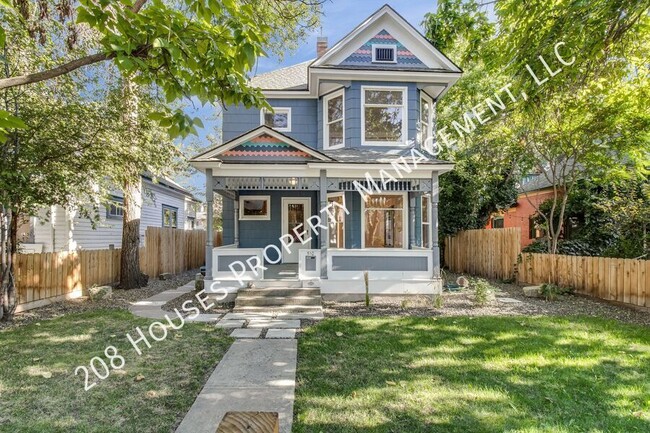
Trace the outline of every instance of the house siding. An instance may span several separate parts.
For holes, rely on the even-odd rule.
[[[273,107],[287,107],[291,108],[291,131],[283,133],[300,142],[311,147],[316,148],[318,141],[318,130],[314,127],[318,121],[318,101],[315,99],[268,99],[267,102]],[[229,106],[224,110],[223,119],[223,141],[227,142],[260,126],[260,109],[254,108],[247,109],[242,105]]]

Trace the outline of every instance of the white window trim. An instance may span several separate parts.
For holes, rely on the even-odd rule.
[[[426,243],[428,243],[428,239],[425,239],[424,233],[423,229],[425,225],[429,227],[430,232],[432,225],[431,217],[432,218],[431,206],[429,205],[425,206],[424,203],[425,198],[430,204],[431,200],[430,195],[422,195],[420,203],[421,211],[421,220],[420,241],[421,247],[427,249],[431,248],[431,245],[425,246]],[[428,223],[424,221],[424,217],[426,213]]]
[[[404,146],[408,145],[408,123],[409,119],[408,112],[408,87],[402,86],[361,86],[361,144],[364,146]],[[365,94],[367,90],[390,91],[403,91],[403,102],[402,106],[403,110],[402,118],[402,142],[396,142],[366,141],[365,115],[366,101]]]
[[[429,105],[429,115],[427,127],[428,129],[425,136],[420,135],[420,145],[423,146],[426,138],[433,137],[435,113],[434,108],[434,100],[429,95],[422,91],[420,93],[420,102],[418,122],[420,123],[420,134],[424,133],[423,132],[422,125],[422,100],[426,101]]]
[[[372,44],[372,62],[375,63],[396,64],[397,62],[397,45],[395,44]],[[376,59],[376,49],[379,48],[385,48],[392,49],[394,52],[393,60],[391,61],[379,60]]]
[[[329,198],[340,197],[342,197],[343,206],[347,209],[345,194],[344,192],[337,192],[335,193],[329,193],[327,194],[328,202],[329,205]],[[345,249],[346,242],[345,229],[345,220],[344,218],[344,223],[342,240],[343,248],[341,249]],[[327,247],[331,249],[339,249],[337,248],[332,248],[334,247]],[[328,240],[328,245],[329,245],[329,238]]]
[[[328,150],[332,150],[339,149],[345,147],[345,89],[341,89],[323,97],[323,149]],[[333,123],[328,121],[328,103],[330,100],[342,96],[343,105],[342,112],[343,110],[343,115],[342,119],[334,122],[342,121],[343,135],[343,144],[336,146],[329,146],[329,125]]]
[[[273,107],[274,113],[285,112],[288,114],[288,123],[286,128],[279,128],[269,127],[279,132],[291,132],[292,128],[292,107]],[[260,126],[265,126],[265,114],[271,111],[264,108],[260,110]]]
[[[260,195],[252,196],[247,195],[245,196],[239,196],[239,220],[241,221],[252,220],[250,221],[271,220],[271,199],[270,195]],[[253,216],[248,216],[244,215],[244,200],[263,200],[267,201],[267,215]]]
[[[408,232],[409,228],[407,224],[408,222],[408,192],[378,192],[372,195],[381,196],[403,196],[402,216],[403,238],[402,243],[403,247],[386,248],[376,247],[370,247],[366,248],[365,243],[365,231],[366,227],[365,218],[366,205],[365,200],[361,199],[361,248],[371,250],[403,250],[408,249]]]

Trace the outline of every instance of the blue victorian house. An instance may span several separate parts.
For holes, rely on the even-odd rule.
[[[252,84],[262,89],[273,110],[247,109],[241,106],[225,106],[223,118],[223,143],[193,158],[190,164],[205,173],[209,212],[214,191],[223,196],[223,247],[213,248],[211,223],[209,227],[206,266],[206,288],[221,289],[233,293],[245,286],[267,287],[278,281],[298,287],[320,287],[323,297],[361,297],[365,292],[365,273],[372,294],[429,294],[441,292],[438,222],[438,176],[453,169],[453,164],[438,160],[425,150],[425,144],[435,139],[437,102],[460,77],[462,71],[391,7],[384,6],[330,48],[326,38],[319,38],[317,59],[253,77]]]

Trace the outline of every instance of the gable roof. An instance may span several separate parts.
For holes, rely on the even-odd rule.
[[[311,67],[335,67],[340,65],[342,61],[346,59],[371,39],[382,32],[391,33],[391,26],[393,31],[401,33],[404,40],[400,39],[400,43],[405,45],[429,70],[441,72],[442,71],[458,73],[463,71],[441,52],[412,25],[390,6],[386,4],[378,10],[344,37],[311,65]]]
[[[315,161],[328,162],[333,161],[330,157],[321,152],[299,142],[267,126],[263,125],[225,143],[213,147],[191,159],[190,162],[206,161],[242,162],[255,163],[282,162],[311,162]]]

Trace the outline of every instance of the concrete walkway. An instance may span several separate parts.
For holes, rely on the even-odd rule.
[[[240,339],[233,344],[212,374],[175,433],[214,433],[225,414],[230,411],[259,411],[279,413],[280,433],[290,433],[292,424],[297,352],[297,341],[293,339],[265,340]]]
[[[274,314],[236,314],[230,313],[223,316],[216,314],[201,314],[192,321],[201,322],[214,322],[216,327],[233,329],[231,336],[238,339],[233,343],[211,375],[175,433],[214,433],[225,414],[230,411],[252,411],[275,412],[279,414],[281,433],[290,433],[292,425],[296,367],[297,363],[297,342],[294,336],[301,323],[294,315],[289,315],[293,320],[273,318]],[[129,309],[134,315],[151,319],[163,320],[168,312],[161,309],[163,305],[176,298],[194,290],[194,281],[181,287],[163,292],[133,304]],[[265,329],[265,339],[259,339]]]

